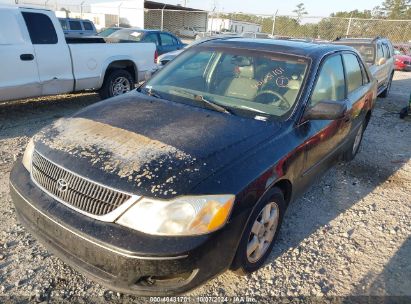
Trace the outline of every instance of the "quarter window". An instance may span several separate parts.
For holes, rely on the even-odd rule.
[[[345,96],[345,86],[344,71],[342,61],[340,55],[336,55],[326,59],[326,60],[322,67],[315,86],[311,99],[311,106],[313,106],[319,102],[324,101],[339,101],[344,100]]]
[[[343,54],[344,63],[346,72],[348,89],[348,93],[350,93],[354,91],[358,88],[362,86],[363,82],[363,78],[360,66],[358,60],[356,56],[352,54]]]
[[[56,31],[53,24],[51,20],[47,15],[39,13],[35,13],[23,12],[22,14],[29,32],[30,37],[32,44],[57,44],[58,40]]]

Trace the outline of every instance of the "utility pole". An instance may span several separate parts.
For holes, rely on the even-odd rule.
[[[275,14],[273,16],[273,20],[272,31],[271,36],[274,37],[275,27],[276,17],[278,13],[278,9],[277,9]]]

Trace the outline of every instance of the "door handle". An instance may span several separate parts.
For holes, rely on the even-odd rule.
[[[24,61],[30,61],[34,60],[34,55],[32,54],[21,54],[20,57],[21,60]]]

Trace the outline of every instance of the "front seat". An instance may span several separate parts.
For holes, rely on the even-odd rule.
[[[258,81],[254,79],[255,75],[254,74],[254,69],[253,65],[248,65],[246,66],[239,66],[237,69],[237,77],[232,79],[226,90],[225,95],[226,96],[235,98],[239,98],[247,100],[254,100],[258,90]]]

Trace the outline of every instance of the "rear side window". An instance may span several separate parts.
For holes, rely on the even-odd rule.
[[[51,20],[47,15],[39,13],[35,13],[23,12],[22,14],[24,18],[31,40],[33,44],[57,44],[58,40],[56,31],[53,24]]]
[[[384,58],[384,55],[382,47],[379,43],[377,46],[377,60],[382,59],[380,58]]]
[[[174,45],[173,38],[173,37],[167,34],[162,34],[161,32],[160,36],[161,40],[161,44],[164,46],[170,45]]]
[[[340,101],[345,99],[345,84],[344,71],[342,61],[340,55],[334,55],[326,60],[322,66],[311,98],[311,106],[313,106],[319,102],[324,101]]]
[[[71,30],[82,30],[81,23],[78,21],[69,21],[70,29]]]
[[[94,30],[92,24],[89,22],[83,22],[84,29],[88,31],[92,31]]]
[[[345,68],[347,79],[348,93],[350,93],[354,91],[363,85],[363,78],[360,65],[356,56],[352,54],[343,54],[343,56]]]
[[[391,57],[391,53],[389,48],[387,44],[383,44],[384,54],[386,59],[392,58]]]

